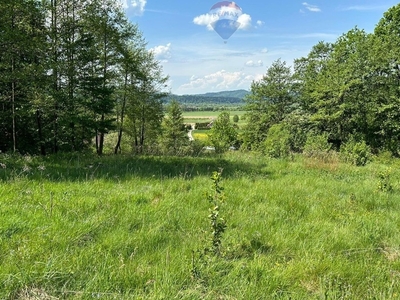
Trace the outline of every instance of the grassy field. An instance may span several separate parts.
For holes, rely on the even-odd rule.
[[[0,155],[0,299],[395,299],[400,297],[400,210],[399,161],[375,162],[361,168],[332,161],[328,163],[297,156],[290,160],[274,160],[252,154],[233,152],[221,157],[176,158],[170,157],[151,157],[75,155],[44,157],[23,157]],[[221,256],[203,254],[211,240],[210,205],[205,194],[212,192],[211,173],[223,167],[221,184],[224,188],[225,202],[220,208],[219,216],[225,219],[227,227],[221,238]]]

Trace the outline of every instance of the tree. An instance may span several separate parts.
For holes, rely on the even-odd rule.
[[[142,153],[147,143],[149,148],[158,142],[158,138],[161,132],[161,127],[164,115],[162,99],[167,95],[165,90],[168,77],[163,75],[162,68],[152,52],[147,51],[143,53],[143,59],[140,60],[138,67],[141,71],[141,78],[133,81],[131,87],[133,92],[128,96],[126,106],[126,114],[129,120],[126,128],[128,133],[133,139],[133,150],[137,153]]]
[[[86,9],[85,21],[88,31],[94,36],[93,51],[96,55],[92,57],[90,62],[91,72],[89,70],[89,88],[87,92],[91,97],[89,108],[93,115],[96,145],[96,151],[100,156],[103,152],[105,134],[114,128],[115,115],[113,114],[116,103],[115,95],[116,85],[118,74],[117,69],[119,65],[119,59],[121,55],[120,47],[123,31],[120,29],[128,27],[128,22],[121,7],[115,1],[107,0],[93,0]]]
[[[310,119],[312,126],[320,132],[328,132],[330,141],[335,144],[337,148],[355,132],[366,135],[368,130],[367,119],[369,105],[365,96],[366,88],[365,81],[368,71],[368,62],[369,36],[363,31],[356,28],[341,36],[332,46],[318,44],[306,59],[296,61],[297,67],[297,77],[301,79],[301,86],[300,91],[303,99],[304,109],[310,113]],[[324,59],[315,60],[315,55],[318,51]],[[300,64],[306,62],[305,66]]]
[[[389,150],[395,155],[400,155],[400,88],[400,10],[400,3],[388,10],[376,26],[374,33],[370,59],[371,63],[371,71],[369,79],[369,85],[374,92],[371,96],[371,100],[376,104],[373,107],[373,130],[375,141],[374,146],[378,147],[380,145]]]
[[[311,96],[312,94],[318,87],[317,77],[326,69],[327,63],[330,59],[333,49],[333,45],[330,43],[319,42],[317,45],[313,46],[307,57],[299,58],[294,61],[294,75],[295,83],[294,85],[295,93],[299,95],[301,106],[306,111],[313,113],[315,109],[312,105],[313,102]]]
[[[25,152],[37,143],[35,117],[33,113],[32,101],[43,82],[44,72],[41,66],[44,57],[43,52],[45,43],[44,18],[43,10],[38,2],[33,0],[5,0],[0,3],[0,99],[1,106],[0,115],[0,150],[5,151],[9,150]]]
[[[179,104],[176,100],[172,100],[167,107],[167,116],[164,122],[164,146],[168,151],[174,155],[178,154],[182,147],[188,145],[189,140],[185,126],[183,122],[184,120],[182,115],[182,111]]]
[[[256,149],[261,147],[269,129],[274,124],[280,123],[293,110],[295,101],[294,86],[294,82],[290,67],[287,67],[285,62],[277,60],[268,68],[267,72],[260,81],[254,81],[251,85],[251,94],[245,98],[246,104],[245,108],[247,111],[246,119],[248,120],[243,136],[243,145],[248,149]]]
[[[239,116],[238,115],[234,115],[233,118],[233,122],[238,123],[239,121]]]
[[[117,141],[113,152],[116,154],[121,151],[121,145],[124,128],[125,123],[124,123],[126,114],[127,104],[130,94],[134,94],[136,91],[136,84],[139,80],[144,79],[143,71],[139,67],[145,58],[146,49],[145,48],[145,43],[141,35],[138,30],[137,26],[130,26],[126,29],[126,33],[124,36],[125,40],[121,45],[121,51],[122,55],[120,61],[120,83],[118,84],[119,88],[117,90],[116,117],[118,134]]]
[[[230,121],[230,116],[228,112],[222,112],[213,123],[210,133],[210,140],[215,149],[216,153],[222,153],[228,150],[230,146],[233,146],[237,140],[237,132],[234,126]]]

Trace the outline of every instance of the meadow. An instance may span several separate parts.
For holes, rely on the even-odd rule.
[[[400,184],[399,160],[378,159],[364,167],[349,166],[336,160],[324,161],[298,156],[285,160],[269,159],[259,155],[236,151],[220,156],[209,155],[189,158],[146,156],[94,156],[90,154],[74,154],[43,157],[0,155],[0,299],[395,299],[400,297]],[[215,192],[210,175],[222,167],[223,202],[219,208],[219,216],[225,220],[226,226],[220,238],[220,253],[215,255],[207,251],[214,235],[210,222],[210,210],[216,209],[209,202],[207,196]]]

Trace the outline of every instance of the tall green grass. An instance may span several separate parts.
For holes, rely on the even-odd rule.
[[[398,228],[400,221],[399,161],[375,162],[361,168],[335,162],[326,163],[297,156],[290,160],[274,160],[248,153],[233,152],[220,157],[177,158],[173,157],[97,156],[79,154],[39,157],[0,155],[0,197],[0,299],[23,299],[29,295],[39,295],[61,299],[395,299],[400,297],[400,236]],[[209,219],[209,205],[206,194],[211,188],[211,173],[223,167],[222,179],[226,201],[220,212],[228,224],[222,239],[222,256],[196,262],[201,273],[197,279],[192,276],[194,252],[203,248],[210,238]],[[380,173],[390,168],[392,191],[379,190]]]

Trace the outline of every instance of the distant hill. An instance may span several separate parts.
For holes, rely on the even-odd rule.
[[[242,89],[242,90],[225,91],[208,93],[202,94],[199,96],[212,97],[221,97],[234,98],[238,98],[242,99],[251,92]]]
[[[191,109],[195,107],[207,108],[220,107],[225,107],[240,106],[244,105],[243,98],[251,92],[244,90],[235,90],[231,91],[213,92],[203,94],[183,95],[177,95],[173,94],[169,95],[164,99],[167,103],[173,99],[177,100],[180,104],[184,106],[184,109]]]

